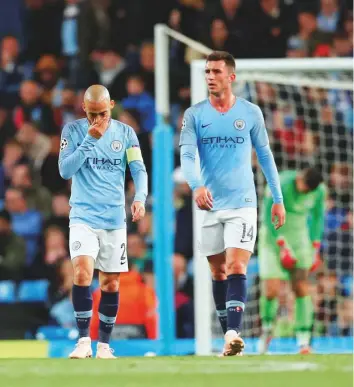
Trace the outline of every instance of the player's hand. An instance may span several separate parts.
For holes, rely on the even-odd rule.
[[[145,207],[143,203],[139,201],[134,201],[131,207],[132,217],[132,221],[134,222],[138,221],[144,217],[145,215]]]
[[[194,197],[195,197],[195,201],[199,209],[204,210],[211,210],[213,206],[213,199],[211,194],[209,190],[205,187],[200,187],[195,190]]]
[[[322,263],[322,261],[320,253],[320,243],[319,241],[315,241],[313,242],[314,254],[314,260],[312,265],[310,269],[310,272],[315,272],[321,267]]]
[[[277,240],[277,245],[279,246],[280,252],[280,260],[283,267],[287,270],[291,270],[295,268],[297,261],[289,247],[288,247],[284,238],[280,236]]]
[[[91,125],[88,130],[89,135],[97,139],[101,138],[107,129],[110,118],[111,117],[106,117],[108,118],[100,119],[102,120],[95,119]]]
[[[281,203],[274,203],[272,207],[271,214],[272,222],[276,230],[277,230],[282,227],[285,223],[286,217],[286,213],[284,205]]]

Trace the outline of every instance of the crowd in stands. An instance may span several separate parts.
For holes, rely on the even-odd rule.
[[[49,281],[47,309],[49,323],[67,327],[75,326],[70,299],[72,276],[68,247],[70,181],[61,179],[57,168],[61,128],[66,124],[84,116],[81,106],[85,89],[91,84],[100,83],[107,87],[116,103],[112,116],[133,127],[139,139],[151,186],[152,164],[152,130],[155,126],[153,25],[162,22],[213,49],[230,51],[237,58],[353,57],[353,15],[351,2],[342,0],[46,0],[1,1],[0,35],[0,280],[12,280],[18,283],[23,280],[45,279]],[[326,177],[330,192],[323,245],[324,269],[319,272],[316,287],[317,319],[327,328],[326,321],[339,322],[345,334],[352,321],[347,313],[352,295],[349,283],[352,273],[352,118],[352,93],[341,98],[328,92],[308,89],[305,96],[285,90],[277,90],[269,84],[259,82],[249,98],[262,107],[279,169],[299,167],[304,163],[318,162]],[[172,107],[171,123],[175,129],[176,144],[175,148],[174,199],[176,212],[174,265],[178,337],[193,337],[193,276],[191,263],[193,258],[192,195],[179,170],[178,138],[184,110],[190,105],[190,62],[201,55],[176,41],[170,40],[170,96]],[[126,187],[128,231],[128,252],[131,272],[121,279],[122,295],[118,324],[143,326],[143,331],[129,333],[138,337],[156,338],[156,300],[154,292],[151,197],[147,200],[147,216],[136,225],[131,222],[130,208],[135,188],[127,171]],[[97,337],[97,315],[92,324],[92,336]],[[100,293],[96,288],[94,292],[94,304],[97,310]],[[310,126],[304,118],[311,117]]]

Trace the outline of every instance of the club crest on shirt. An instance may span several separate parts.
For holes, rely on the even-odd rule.
[[[121,151],[123,146],[121,142],[117,140],[116,140],[111,143],[111,149],[116,152],[117,152]]]
[[[62,138],[61,141],[60,145],[60,149],[61,151],[65,149],[68,145],[68,140],[66,138]]]
[[[72,250],[75,251],[79,250],[81,246],[81,243],[78,241],[74,241],[76,242],[73,242],[72,246]]]
[[[237,119],[236,121],[235,119],[234,126],[237,130],[242,130],[244,129],[246,124],[245,125],[245,121],[241,119]]]
[[[181,130],[184,130],[186,126],[186,119],[183,119]]]

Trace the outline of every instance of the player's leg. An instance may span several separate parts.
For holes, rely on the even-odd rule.
[[[279,303],[278,298],[281,284],[281,280],[277,278],[267,279],[261,281],[261,287],[260,310],[260,314],[262,326],[262,331],[261,335],[259,339],[258,350],[260,354],[266,353],[272,338],[278,310]]]
[[[91,343],[89,335],[89,329],[92,312],[92,297],[90,288],[93,276],[94,268],[94,261],[97,256],[99,247],[97,237],[94,231],[87,226],[83,225],[75,225],[70,227],[70,251],[73,267],[74,281],[72,292],[72,300],[79,333],[79,340],[77,345],[73,352],[68,356],[71,358],[84,358],[92,356]]]
[[[228,285],[225,269],[225,253],[223,252],[218,254],[210,256],[208,258],[210,268],[212,277],[212,289],[216,310],[217,315],[223,332],[225,334],[227,330],[227,316],[226,305],[227,283]]]
[[[241,354],[244,348],[244,343],[240,336],[242,323],[242,318],[246,303],[247,290],[246,283],[247,266],[252,253],[250,251],[238,248],[228,247],[226,250],[226,272],[228,285],[226,301],[227,315],[227,331],[225,335],[225,341],[230,347],[230,353],[227,355],[232,355]]]
[[[224,334],[226,333],[227,324],[226,307],[226,299],[227,283],[225,269],[225,259],[223,233],[223,226],[218,219],[218,211],[213,212],[206,212],[204,215],[203,224],[201,232],[201,252],[202,256],[207,256],[212,276],[212,286],[214,302],[215,302],[216,312],[218,317]]]
[[[119,279],[120,273],[106,273],[99,271],[99,280],[101,292],[101,296],[99,306],[99,337],[97,347],[97,351],[96,358],[114,358],[109,346],[110,338],[115,324],[118,311],[119,301]]]
[[[312,298],[309,289],[308,277],[309,269],[298,268],[293,272],[292,285],[296,298],[295,313],[295,327],[297,343],[300,353],[306,354],[311,352],[310,345],[312,333],[314,317],[314,310]]]
[[[229,355],[241,354],[244,347],[244,343],[240,336],[241,330],[243,312],[245,308],[247,288],[246,287],[246,280],[247,266],[250,258],[253,251],[257,232],[257,210],[254,208],[242,208],[238,209],[223,211],[222,220],[224,224],[224,240],[226,255],[226,272],[228,284],[227,297],[226,301],[228,329],[225,335],[225,341],[229,346],[230,350]]]
[[[289,280],[289,272],[282,267],[280,261],[280,252],[275,239],[266,229],[261,228],[259,233],[258,244],[258,252],[259,274],[261,283],[260,313],[262,325],[262,332],[259,339],[258,350],[261,354],[266,353],[272,337],[277,315],[278,307],[278,299],[280,288],[281,280]]]
[[[101,358],[110,359],[115,358],[109,346],[110,338],[115,324],[119,306],[119,279],[120,273],[128,271],[128,263],[126,247],[126,240],[127,238],[125,229],[117,230],[101,230],[99,235],[100,241],[100,251],[96,262],[96,266],[99,270],[99,278],[101,293],[101,297],[99,307],[99,340],[98,340],[96,357]]]

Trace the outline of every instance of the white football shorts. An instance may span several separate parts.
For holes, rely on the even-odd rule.
[[[228,248],[238,248],[253,252],[257,234],[257,208],[252,208],[248,207],[246,208],[231,209],[212,211],[204,211],[204,218],[202,224],[201,232],[200,251],[203,256],[210,256],[224,252]]]
[[[126,229],[108,230],[98,229],[94,229],[84,224],[74,224],[70,226],[69,244],[71,260],[80,255],[87,255],[92,257],[95,261],[95,268],[105,273],[128,272],[127,244],[127,236]]]

